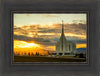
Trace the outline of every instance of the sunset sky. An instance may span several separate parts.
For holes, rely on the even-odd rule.
[[[16,53],[21,52],[19,53],[24,54],[29,52],[34,53],[37,51],[41,53],[41,54],[45,54],[48,52],[46,52],[47,50],[51,51],[55,51],[55,46],[60,37],[61,33],[61,28],[62,20],[65,22],[63,22],[64,24],[64,32],[67,40],[70,40],[75,42],[76,44],[76,48],[86,48],[86,26],[87,28],[86,21],[86,15],[85,13],[69,14],[66,13],[66,14],[36,14],[32,13],[34,14],[27,14],[29,13],[25,14],[16,13],[13,15],[14,19],[14,53]]]

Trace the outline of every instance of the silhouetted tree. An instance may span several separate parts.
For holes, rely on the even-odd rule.
[[[50,55],[49,51],[48,50],[48,55]]]
[[[79,55],[77,54],[76,53],[74,57],[77,57]]]
[[[37,56],[38,55],[37,51],[35,55]]]
[[[79,57],[81,58],[85,58],[84,57],[83,53],[80,53]]]
[[[28,54],[30,57],[30,52]]]
[[[39,57],[39,53],[38,51],[38,55]]]
[[[34,56],[33,52],[31,55]]]
[[[26,52],[23,54],[26,55]]]

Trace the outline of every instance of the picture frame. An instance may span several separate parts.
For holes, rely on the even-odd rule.
[[[0,70],[1,76],[36,76],[67,76],[65,75],[72,76],[98,76],[100,75],[99,68],[99,62],[100,64],[99,57],[99,43],[100,45],[99,38],[100,40],[99,31],[99,17],[100,19],[99,12],[100,14],[99,5],[100,4],[99,0],[95,1],[95,0],[90,1],[90,0],[85,1],[79,0],[80,1],[72,0],[65,1],[57,0],[53,1],[45,0],[39,0],[35,1],[31,0],[21,0],[23,1],[17,0],[1,0],[0,7],[1,7],[0,10],[0,30],[0,49],[1,47],[0,52]],[[44,11],[55,12],[59,11],[62,12],[67,10],[68,11],[89,11],[89,17],[88,15],[89,21],[88,19],[89,28],[88,26],[89,31],[88,36],[89,34],[88,40],[89,48],[89,63],[86,65],[76,64],[78,65],[55,65],[48,65],[46,64],[42,65],[32,64],[32,65],[25,63],[17,65],[12,65],[11,60],[13,55],[12,52],[13,48],[12,47],[12,39],[13,30],[11,29],[12,25],[11,19],[11,11],[34,11],[39,12]]]

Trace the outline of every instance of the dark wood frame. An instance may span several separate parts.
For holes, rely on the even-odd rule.
[[[100,43],[99,40],[100,39],[99,32],[100,28],[99,26],[100,12],[99,7],[100,1],[98,0],[77,0],[79,1],[73,0],[53,0],[35,0],[37,1],[31,0],[1,0],[0,7],[0,27],[0,72],[1,76],[99,76],[100,74],[99,75],[100,70],[99,65],[100,61],[99,56],[100,51],[99,48]],[[11,52],[12,48],[11,47],[11,33],[12,35],[11,27],[12,23],[11,22],[11,11],[89,11],[89,20],[88,22],[90,26],[89,29],[89,40],[88,38],[89,44],[89,55],[90,59],[89,60],[89,64],[87,65],[79,65],[81,64],[75,65],[11,65],[11,59],[12,55]],[[28,63],[23,63],[26,64]]]

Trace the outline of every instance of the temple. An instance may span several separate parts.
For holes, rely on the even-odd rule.
[[[67,40],[64,34],[64,29],[63,20],[62,22],[62,31],[60,39],[56,44],[56,51],[52,54],[55,55],[66,56],[71,55],[75,55],[76,51],[76,44],[74,42],[70,41]]]

